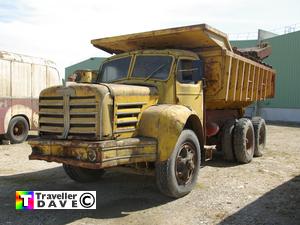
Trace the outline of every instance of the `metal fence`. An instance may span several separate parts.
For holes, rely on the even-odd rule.
[[[258,32],[247,32],[243,33],[233,33],[229,34],[229,39],[232,40],[256,40],[258,37]],[[267,31],[269,31],[276,34],[281,35],[293,32],[299,31],[300,29],[300,23],[295,23],[297,24],[287,25],[289,26],[280,27],[269,30]]]

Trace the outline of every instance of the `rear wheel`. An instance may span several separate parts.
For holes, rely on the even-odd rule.
[[[201,157],[200,152],[200,145],[197,137],[193,131],[189,130],[183,130],[179,137],[175,147],[172,153],[167,161],[161,162],[156,162],[156,177],[157,185],[159,189],[162,193],[166,195],[174,198],[178,198],[183,196],[191,192],[197,181],[198,174],[200,166]]]
[[[63,164],[63,167],[66,173],[69,177],[75,181],[82,183],[84,183],[96,181],[100,179],[104,175],[105,171],[102,169],[90,169],[72,166],[72,165]]]
[[[248,163],[252,161],[254,153],[255,138],[254,131],[252,123],[249,119],[245,118],[242,118],[237,121],[234,131],[233,144],[234,142],[234,151],[236,158],[239,163]]]
[[[226,121],[222,129],[222,138],[221,142],[223,154],[224,159],[231,162],[236,161],[235,158],[233,148],[233,133],[236,121],[237,120],[230,120]]]
[[[24,117],[20,116],[16,116],[10,120],[7,131],[6,136],[10,141],[13,144],[24,142],[27,139],[29,130],[29,125],[27,121]]]
[[[266,124],[264,119],[260,117],[253,117],[252,119],[252,123],[254,128],[255,140],[255,144],[254,155],[255,157],[259,157],[263,155],[263,153],[266,143]]]

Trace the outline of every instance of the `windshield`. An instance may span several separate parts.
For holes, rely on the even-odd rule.
[[[98,82],[108,83],[125,78],[128,76],[128,73],[131,60],[132,57],[130,56],[128,57],[126,57],[109,61],[103,64],[100,71]]]
[[[137,56],[135,61],[134,68],[132,73],[132,77],[145,78],[145,80],[152,78],[163,80],[167,80],[170,70],[173,58],[169,56],[145,55],[139,55],[141,56]]]

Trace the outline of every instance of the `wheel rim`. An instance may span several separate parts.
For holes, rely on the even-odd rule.
[[[175,169],[176,178],[179,185],[185,185],[191,182],[195,171],[196,163],[196,157],[197,157],[196,153],[196,149],[194,145],[190,142],[186,142],[181,145],[181,146],[176,158]]]
[[[250,154],[253,150],[254,144],[253,142],[254,138],[253,133],[251,129],[248,129],[246,135],[246,149]]]
[[[24,123],[20,122],[18,122],[14,125],[13,130],[13,134],[16,136],[20,136],[24,133],[25,127]]]

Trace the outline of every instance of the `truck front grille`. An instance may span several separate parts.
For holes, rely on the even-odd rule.
[[[96,103],[96,96],[41,96],[39,102],[39,128],[40,136],[56,136],[57,138],[70,139],[81,139],[92,138],[92,139],[97,137],[97,118],[98,106]]]

